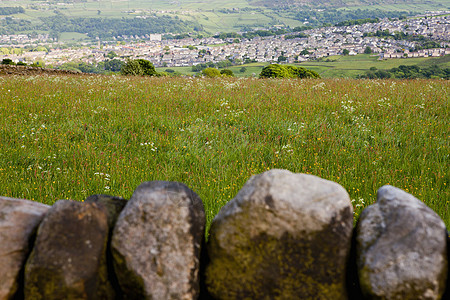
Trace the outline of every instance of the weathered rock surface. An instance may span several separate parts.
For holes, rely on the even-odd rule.
[[[107,259],[108,279],[114,289],[114,292],[116,299],[122,299],[123,297],[120,287],[113,265],[113,259],[111,251],[111,241],[112,233],[116,223],[118,217],[128,201],[120,197],[100,194],[90,196],[85,200],[85,203],[97,203],[98,205],[102,205],[106,208],[108,223],[109,231],[107,247]]]
[[[353,219],[351,202],[345,189],[336,183],[307,174],[295,174],[285,170],[271,170],[251,178],[239,192],[236,197],[223,207],[212,223],[208,244],[209,264],[206,268],[206,283],[209,293],[217,299],[346,299],[345,278],[347,258],[350,248]]]
[[[205,216],[202,202],[198,196],[184,184],[176,182],[154,181],[141,184],[136,190],[118,218],[112,237],[112,250],[115,268],[120,285],[126,299],[196,299],[199,292],[199,259],[202,240],[204,236]]]
[[[34,247],[25,267],[25,299],[112,299],[112,290],[107,280],[106,255],[106,247],[108,234],[107,217],[105,210],[94,203],[84,203],[67,200],[60,200],[55,203],[48,212],[39,227]]]
[[[17,291],[19,284],[19,274],[25,263],[27,257],[32,247],[30,241],[35,233],[40,222],[50,206],[28,200],[0,197],[0,299],[11,299]]]
[[[125,206],[127,202],[127,200],[120,197],[113,196],[107,195],[100,194],[96,195],[93,195],[86,198],[85,203],[95,203],[100,204],[105,206],[107,214],[108,220],[108,226],[111,231],[114,227],[118,217]]]
[[[442,298],[443,299],[450,299],[450,233],[447,229],[447,255],[448,271],[446,287],[446,289]]]
[[[361,215],[357,230],[357,261],[359,277],[361,288],[366,297],[373,299],[440,299],[444,291],[447,274],[446,228],[439,216],[418,199],[400,189],[390,186],[383,186],[378,191],[377,202],[365,209]]]

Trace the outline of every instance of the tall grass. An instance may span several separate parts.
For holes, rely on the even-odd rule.
[[[184,182],[204,200],[208,223],[225,203],[234,197],[250,176],[274,168],[312,174],[337,182],[346,188],[354,202],[356,219],[363,208],[375,202],[377,189],[386,184],[394,185],[416,196],[437,212],[450,228],[449,199],[449,86],[447,81],[421,80],[408,81],[378,80],[284,80],[100,77],[0,77],[0,195],[28,199],[50,204],[59,199],[83,200],[89,195],[103,193],[129,198],[140,183],[150,180],[167,180]]]

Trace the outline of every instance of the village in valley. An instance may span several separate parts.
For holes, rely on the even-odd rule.
[[[450,54],[450,11],[429,13],[406,19],[383,19],[378,22],[347,26],[322,27],[273,36],[261,37],[257,36],[250,39],[209,37],[176,39],[163,39],[162,34],[148,34],[144,36],[122,36],[112,41],[101,41],[72,48],[56,43],[49,35],[41,34],[32,36],[26,35],[0,35],[0,60],[7,58],[15,62],[33,63],[38,61],[47,66],[57,67],[68,62],[83,62],[89,64],[94,64],[111,59],[110,53],[114,53],[114,57],[122,60],[139,58],[149,60],[157,67],[168,67],[191,66],[210,62],[215,63],[228,60],[240,63],[249,62],[271,62],[294,63],[340,55],[354,55],[363,53],[375,55],[382,59],[421,57],[436,57]],[[7,50],[13,48],[23,48],[30,45],[41,46],[36,49],[43,51],[21,51],[17,53]],[[421,47],[424,37],[428,43],[428,47]]]

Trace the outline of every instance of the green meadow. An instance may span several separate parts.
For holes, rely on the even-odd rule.
[[[450,68],[450,55],[433,58],[415,58],[378,60],[378,56],[363,54],[359,54],[354,56],[330,56],[317,61],[307,61],[295,65],[309,69],[318,72],[322,78],[357,78],[358,75],[363,75],[373,67],[379,70],[385,70],[398,67],[401,65],[406,65],[408,66],[417,65],[421,67],[426,67],[436,64],[443,68]],[[236,77],[249,77],[258,76],[263,68],[270,63],[253,63],[229,67],[233,72]],[[161,67],[156,70],[163,71],[166,69],[172,69],[184,75],[196,75],[191,71],[191,67]],[[242,67],[246,68],[245,72],[239,72]]]
[[[233,198],[251,176],[275,168],[310,174],[334,181],[346,188],[353,202],[356,220],[363,208],[375,202],[377,189],[389,183],[414,195],[433,209],[450,228],[449,152],[449,82],[441,80],[363,80],[341,79],[301,80],[272,80],[225,78],[210,79],[192,78],[153,78],[110,76],[13,76],[0,78],[0,195],[27,199],[49,204],[61,199],[83,200],[92,194],[109,194],[129,199],[136,187],[144,181],[163,180],[183,182],[198,194],[204,203],[208,225],[224,204]]]
[[[421,67],[424,67],[436,64],[443,68],[450,67],[450,55],[437,58],[418,58],[396,59],[391,59],[379,60],[377,55],[359,54],[355,56],[333,56],[317,61],[309,61],[301,63],[298,65],[315,71],[325,78],[344,77],[355,78],[359,75],[362,75],[371,68],[374,67],[380,70],[385,70],[395,68],[404,65],[408,66],[417,65]]]

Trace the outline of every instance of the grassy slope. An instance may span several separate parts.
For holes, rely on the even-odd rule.
[[[440,58],[420,58],[398,59],[392,59],[380,61],[378,57],[364,54],[353,56],[339,56],[329,57],[330,62],[324,61],[310,61],[297,64],[299,66],[316,71],[324,78],[356,78],[358,75],[363,74],[372,67],[376,67],[378,69],[389,69],[403,65],[414,65],[425,66],[434,64],[438,64],[442,67],[450,67],[450,55]],[[251,64],[229,67],[237,77],[252,77],[254,75],[258,76],[262,69],[268,63],[253,63]],[[185,75],[194,75],[190,67],[174,67],[173,69]],[[239,70],[244,66],[248,69],[243,74]],[[167,68],[157,68],[159,72]]]
[[[105,193],[129,198],[140,182],[151,180],[183,181],[203,198],[209,223],[222,206],[236,194],[250,176],[275,167],[312,174],[341,183],[354,200],[356,218],[362,208],[374,202],[377,188],[390,184],[406,190],[425,202],[450,226],[449,202],[450,197],[448,168],[449,162],[449,87],[446,81],[432,80],[394,81],[347,80],[343,79],[308,80],[204,79],[97,77],[0,77],[0,189],[3,196],[24,198],[51,204],[60,199],[82,200],[92,194]]]
[[[423,66],[436,63],[444,67],[449,67],[448,58],[439,60],[438,58],[422,58],[396,59],[378,60],[378,56],[374,56],[363,54],[359,55],[353,56],[337,56],[329,58],[330,62],[323,61],[319,62],[310,61],[299,64],[301,66],[319,72],[321,76],[325,78],[340,77],[349,77],[354,78],[358,75],[363,74],[372,67],[383,70],[397,67],[401,65],[419,65]]]
[[[208,33],[236,31],[242,29],[242,26],[261,27],[277,24],[282,24],[294,27],[303,24],[294,18],[295,12],[290,11],[279,13],[267,7],[250,5],[247,0],[233,0],[229,1],[209,0],[198,0],[160,1],[154,0],[150,1],[138,0],[122,1],[104,0],[68,3],[64,4],[57,1],[13,0],[4,0],[0,2],[0,6],[21,6],[27,8],[25,14],[14,15],[18,17],[39,22],[38,17],[53,15],[56,8],[68,16],[79,17],[101,17],[110,18],[133,17],[140,14],[145,14],[150,11],[173,16],[177,16],[181,19],[189,21],[198,21]],[[381,5],[369,5],[356,1],[349,1],[343,9],[351,10],[358,9],[377,9],[391,11],[405,11],[424,12],[428,10],[449,10],[448,0],[433,0],[426,3],[405,3]],[[240,11],[239,13],[225,14],[217,10],[239,8],[260,8],[262,11]],[[27,5],[39,5],[45,3],[44,10],[30,10]],[[333,5],[333,1],[324,1],[325,5]],[[138,10],[141,12],[128,13],[132,10]],[[318,5],[313,5],[314,9]],[[97,11],[101,11],[100,16]]]

